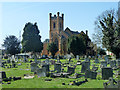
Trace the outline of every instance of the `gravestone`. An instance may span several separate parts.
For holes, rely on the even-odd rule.
[[[13,54],[11,59],[13,59],[11,60],[15,62],[15,58]]]
[[[107,80],[105,79],[109,79],[109,77],[113,77],[113,72],[112,68],[108,67],[104,67],[106,68],[102,68],[102,79]]]
[[[118,87],[118,82],[116,81],[111,77],[110,77],[108,82],[103,83],[104,88],[109,88],[113,90],[114,87],[114,90],[116,90]]]
[[[116,60],[117,64],[118,68],[120,65],[120,59]]]
[[[57,59],[57,63],[61,63],[60,59]]]
[[[45,67],[37,69],[37,73],[38,77],[46,77],[46,68]]]
[[[101,68],[106,67],[107,67],[107,61],[101,61]]]
[[[2,78],[6,78],[6,74],[3,70],[2,72],[1,70],[0,75],[1,80]]]
[[[86,70],[85,74],[85,78],[87,78],[96,79],[97,73],[97,72],[89,70]]]
[[[79,60],[79,55],[76,55],[76,59]]]
[[[46,69],[46,73],[47,72],[51,71],[49,69],[49,65],[47,64],[45,65],[44,65],[41,67]]]
[[[24,58],[23,62],[27,62],[26,56],[24,56]]]
[[[99,63],[99,59],[96,58],[95,61],[95,63]]]
[[[111,60],[110,62],[110,66],[113,68],[114,67],[116,67],[116,61],[115,60]]]
[[[38,68],[37,63],[33,62],[31,64],[31,72],[36,72],[36,71]]]
[[[71,57],[70,53],[69,55],[68,53],[66,56],[67,59],[70,59]]]
[[[90,62],[90,59],[89,58],[85,58],[85,61]]]
[[[75,68],[73,67],[69,67],[68,65],[67,73],[73,74],[74,72],[75,74]]]
[[[60,60],[60,56],[58,54],[57,56],[57,60]]]
[[[106,56],[104,58],[107,63],[109,63],[109,58],[110,57]]]
[[[90,67],[90,62],[84,61],[83,63],[82,61],[82,66],[81,73],[83,73],[88,69],[89,71]]]
[[[52,60],[50,61],[53,66],[55,64],[55,60]]]
[[[56,72],[59,73],[61,72],[61,64],[57,63],[54,65],[54,71],[58,71]]]
[[[12,68],[15,68],[16,66],[16,64],[14,63],[12,63]]]
[[[10,60],[7,60],[7,63],[10,63]]]
[[[49,64],[49,60],[50,59],[46,58],[45,63],[48,64]]]
[[[71,62],[71,57],[68,59],[69,63]]]

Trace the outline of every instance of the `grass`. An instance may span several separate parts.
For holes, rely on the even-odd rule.
[[[100,79],[103,77],[101,75],[97,75],[97,78],[95,79],[88,79],[88,82],[85,83],[79,86],[69,85],[67,85],[71,82],[69,81],[79,80],[77,81],[82,81],[86,78],[82,77],[77,79],[63,78],[52,78],[52,81],[45,81],[45,79],[51,78],[49,77],[42,77],[38,78],[37,75],[32,79],[24,79],[23,76],[25,74],[33,74],[33,72],[31,72],[30,65],[30,63],[22,63],[22,65],[20,66],[17,67],[19,68],[12,68],[8,69],[6,68],[2,68],[2,71],[5,71],[7,76],[8,77],[21,76],[22,78],[21,80],[13,81],[11,81],[11,84],[7,84],[6,82],[2,82],[5,84],[2,84],[2,88],[104,88],[103,85],[104,81],[105,82],[109,80],[104,80]],[[75,72],[80,73],[81,71],[81,65],[78,65],[75,70]],[[50,70],[54,70],[54,66],[52,64],[50,67]],[[62,59],[61,58],[61,62],[64,63],[68,60]],[[91,60],[91,64],[90,68],[92,69],[93,60]],[[72,59],[74,64],[75,63],[78,61],[74,59]],[[97,72],[101,72],[100,66],[99,69]],[[67,71],[67,67],[66,66],[64,71]],[[66,85],[62,85],[63,81]],[[97,66],[100,64],[94,64]],[[46,59],[42,59],[41,61],[45,60]],[[81,61],[83,61],[82,59]],[[114,77],[115,79],[115,76]]]

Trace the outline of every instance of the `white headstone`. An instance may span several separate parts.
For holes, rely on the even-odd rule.
[[[79,60],[79,55],[76,55],[77,60]]]

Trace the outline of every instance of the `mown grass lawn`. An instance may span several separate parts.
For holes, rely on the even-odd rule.
[[[104,88],[103,85],[104,81],[105,82],[109,80],[104,80],[100,79],[102,78],[101,74],[99,74],[98,74],[96,79],[88,79],[88,82],[85,83],[79,86],[71,85],[67,85],[71,82],[69,81],[77,81],[75,80],[82,81],[86,79],[83,77],[77,79],[63,78],[52,78],[51,77],[52,81],[45,81],[45,79],[51,78],[49,77],[42,77],[38,78],[36,74],[35,77],[32,79],[24,79],[23,76],[25,74],[29,74],[33,75],[35,73],[31,72],[30,65],[30,63],[22,63],[22,65],[20,66],[17,67],[19,68],[2,68],[2,71],[5,71],[7,76],[8,77],[12,77],[17,76],[15,77],[21,76],[22,78],[21,80],[13,81],[11,81],[11,84],[7,84],[6,82],[2,82],[5,84],[2,84],[2,88]],[[76,68],[75,72],[78,73],[82,72],[81,71],[81,65],[78,65]],[[50,70],[54,70],[54,66],[52,64],[50,67]],[[73,62],[70,64],[74,64],[78,61],[73,59]],[[67,62],[66,61],[65,59],[61,59],[62,64],[63,62]],[[93,60],[91,60],[91,66],[90,68],[92,69]],[[96,71],[100,73],[101,71],[100,66],[99,69],[100,70]],[[67,71],[67,67],[66,66],[64,71]],[[96,64],[94,65],[98,66],[100,65],[98,64]],[[65,83],[65,85],[62,85],[62,83]],[[42,61],[45,59],[40,60]],[[81,61],[83,61],[82,59]],[[116,72],[115,70],[114,72]],[[115,79],[115,76],[114,77]]]

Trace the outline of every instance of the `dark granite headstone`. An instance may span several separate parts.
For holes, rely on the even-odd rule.
[[[6,73],[3,71],[1,71],[0,74],[0,78],[7,78],[6,77]],[[1,77],[1,76],[2,76],[3,77]]]
[[[70,67],[68,66],[67,74],[68,73],[73,74],[75,72],[75,68],[74,67]]]
[[[97,79],[96,78],[97,74],[98,73],[90,70],[86,70],[85,74],[85,78]]]
[[[84,61],[83,63],[82,61],[82,66],[81,73],[83,73],[88,69],[90,69],[90,62]]]
[[[102,68],[102,79],[107,80],[105,79],[109,79],[109,77],[113,77],[113,72],[112,68],[108,67],[104,67],[106,68]]]
[[[54,71],[57,71],[59,74],[61,71],[61,64],[57,63],[54,65]]]
[[[43,65],[42,68],[45,67],[46,71],[49,72],[49,65],[47,64],[45,65]]]

